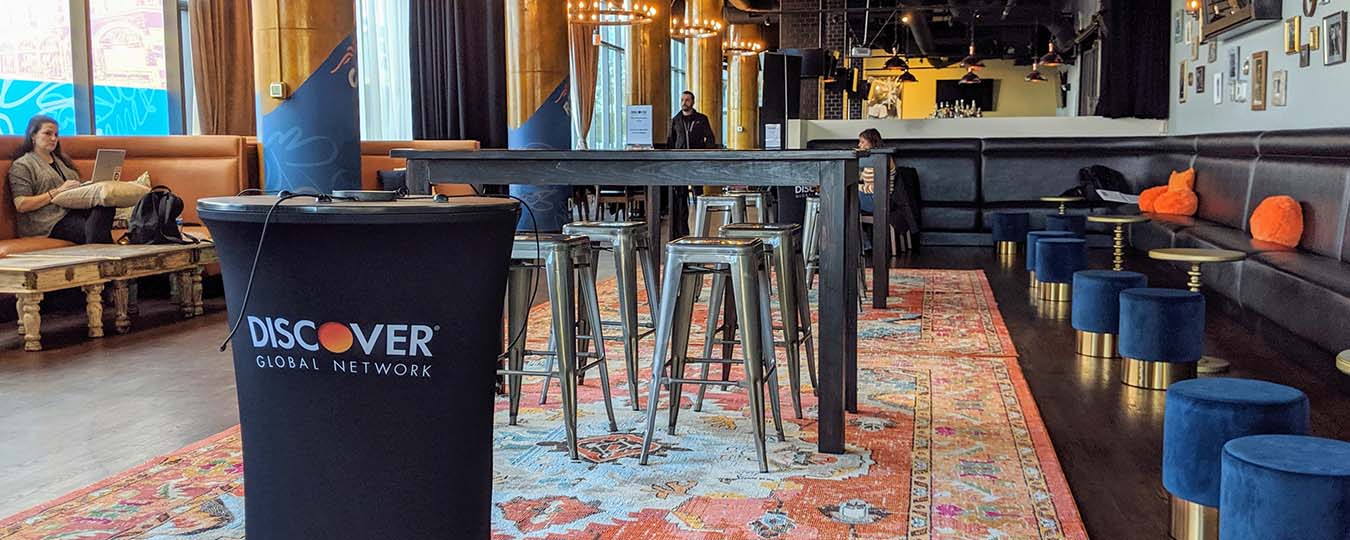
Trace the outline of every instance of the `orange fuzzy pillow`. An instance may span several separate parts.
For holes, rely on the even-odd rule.
[[[1169,190],[1182,190],[1191,191],[1194,189],[1195,177],[1195,172],[1193,168],[1188,168],[1187,170],[1179,172],[1173,171],[1169,177],[1168,186]]]
[[[1303,218],[1301,206],[1297,201],[1288,196],[1271,196],[1263,200],[1254,211],[1250,219],[1251,233],[1253,238],[1278,244],[1293,248],[1298,246],[1303,230]]]
[[[1196,195],[1193,191],[1185,190],[1171,190],[1169,189],[1157,197],[1154,203],[1156,213],[1187,216],[1192,216],[1196,213],[1198,205],[1198,199]]]
[[[1144,190],[1140,194],[1137,204],[1142,212],[1156,212],[1156,201],[1158,196],[1168,191],[1168,186],[1156,186]]]

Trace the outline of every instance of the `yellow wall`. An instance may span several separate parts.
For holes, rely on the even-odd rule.
[[[998,85],[995,90],[995,110],[985,112],[984,117],[1056,116],[1058,74],[1051,68],[1042,68],[1041,72],[1050,82],[1034,84],[1025,81],[1024,77],[1030,70],[1030,66],[1014,66],[1013,60],[984,60],[986,67],[978,73],[984,79],[998,79]],[[904,85],[901,96],[902,119],[928,118],[933,112],[936,95],[936,80],[958,80],[965,74],[966,70],[955,65],[942,69],[933,69],[925,59],[910,60],[911,71],[919,81]],[[874,75],[871,70],[881,69],[889,56],[883,51],[874,51],[874,56],[864,60],[864,74],[869,77]]]

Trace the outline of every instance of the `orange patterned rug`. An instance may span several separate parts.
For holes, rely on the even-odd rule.
[[[554,385],[548,405],[538,405],[539,384],[527,386],[519,426],[506,426],[505,400],[498,401],[498,427],[494,442],[494,538],[584,539],[898,539],[1087,539],[1083,526],[983,274],[977,271],[894,270],[891,309],[866,311],[859,319],[859,414],[849,416],[846,454],[815,453],[815,403],[808,390],[803,393],[804,420],[794,420],[783,384],[785,442],[769,439],[770,473],[757,472],[744,393],[710,390],[702,412],[685,412],[675,437],[659,431],[650,467],[637,465],[643,416],[629,410],[622,361],[610,361],[620,431],[609,434],[598,388],[591,377],[579,396],[582,462],[566,459]],[[0,540],[38,538],[243,539],[243,486],[238,431],[233,429],[93,486],[1,521]],[[544,338],[542,316],[531,323],[531,342]],[[603,310],[615,309],[612,291],[601,300]],[[647,339],[642,356],[649,359],[651,344]],[[615,344],[608,354],[622,357]]]

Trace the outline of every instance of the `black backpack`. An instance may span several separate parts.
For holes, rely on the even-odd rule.
[[[128,222],[128,231],[123,237],[129,244],[177,244],[196,243],[197,239],[183,233],[179,230],[178,221],[183,209],[183,200],[175,194],[166,186],[153,187],[134,207]]]
[[[1128,195],[1131,191],[1125,178],[1120,172],[1102,165],[1094,165],[1080,169],[1079,173],[1078,186],[1066,191],[1062,195],[1084,197],[1086,201],[1095,205],[1110,205],[1119,204],[1103,200],[1097,192],[1098,189],[1123,193]]]

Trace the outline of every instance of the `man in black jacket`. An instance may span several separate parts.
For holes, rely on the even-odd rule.
[[[667,143],[669,149],[709,149],[716,148],[715,136],[708,117],[694,109],[695,97],[692,92],[686,91],[681,94],[681,109],[671,120]],[[688,187],[677,186],[672,188],[671,206],[672,238],[689,235],[688,210]]]

